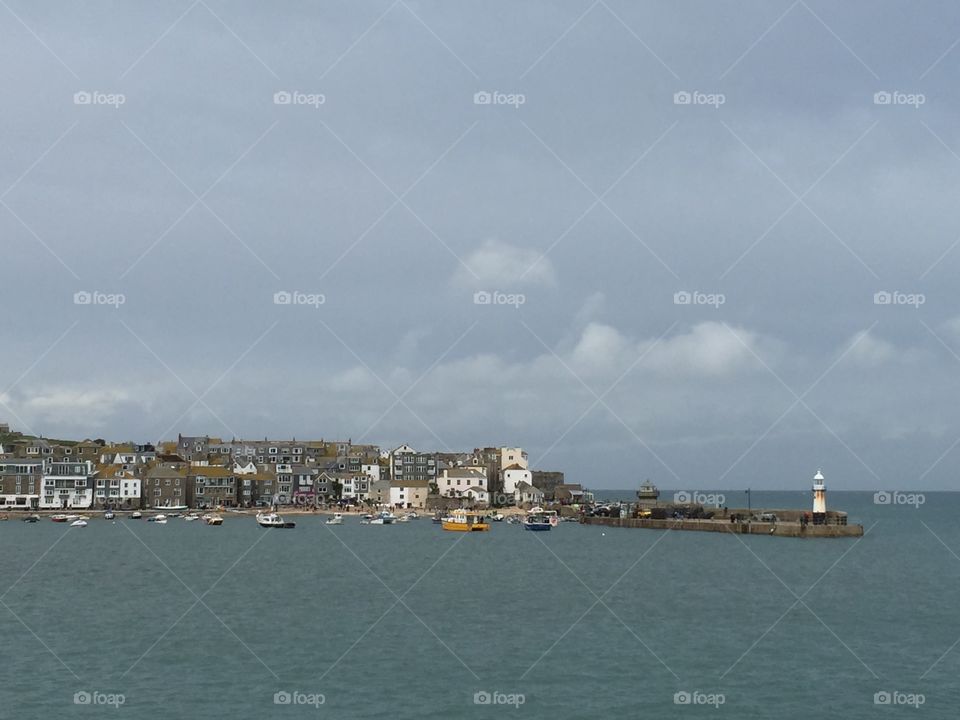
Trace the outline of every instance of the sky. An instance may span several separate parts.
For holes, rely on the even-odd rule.
[[[807,489],[818,467],[837,490],[956,489],[960,442],[960,305],[953,279],[960,268],[960,135],[955,77],[960,66],[960,7],[947,2],[592,2],[222,2],[4,2],[0,2],[0,295],[5,329],[0,357],[0,422],[43,436],[152,442],[184,435],[345,439],[442,451],[509,445],[527,449],[532,465],[594,488],[635,488],[647,477],[666,489]]]

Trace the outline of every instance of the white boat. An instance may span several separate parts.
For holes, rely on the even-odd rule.
[[[334,516],[326,520],[325,525],[343,525],[343,517],[341,513],[335,513]]]
[[[378,525],[382,525],[393,524],[397,519],[395,515],[388,511],[382,511],[371,519],[369,524]]]
[[[81,518],[75,520],[69,525],[72,527],[87,527],[87,521]]]
[[[148,518],[148,522],[152,522],[160,524],[167,524],[167,518],[164,514],[159,514]]]
[[[269,513],[257,513],[256,520],[260,526],[266,528],[282,528],[291,529],[295,527],[295,522],[291,521],[284,521],[280,515],[274,512]]]
[[[205,516],[204,520],[207,525],[214,526],[219,526],[223,524],[224,520],[222,516],[218,514],[213,514]]]
[[[404,523],[410,522],[410,518],[411,519],[409,515],[403,515],[403,516],[398,517],[397,522]]]
[[[112,520],[116,517],[113,511],[106,511],[103,516],[105,520]]]
[[[139,511],[134,511],[130,516],[131,519],[141,519],[143,514]]]
[[[187,522],[195,521],[200,519],[200,516],[199,516],[195,514],[191,514],[183,516],[183,520]]]

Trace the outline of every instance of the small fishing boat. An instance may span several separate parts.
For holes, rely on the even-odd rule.
[[[395,515],[388,511],[382,511],[370,520],[370,524],[377,525],[384,525],[393,524],[397,519]]]
[[[205,517],[205,524],[212,526],[219,526],[223,525],[224,520],[222,516],[218,514],[213,514]]]
[[[35,515],[30,515],[22,518],[23,522],[32,523],[37,523],[40,519],[39,515],[33,514]]]
[[[295,522],[291,521],[285,521],[280,515],[275,512],[271,512],[269,513],[257,513],[256,520],[260,526],[266,528],[280,528],[291,529],[295,527]]]
[[[368,513],[361,516],[360,520],[360,524],[371,524],[374,516]]]
[[[79,518],[70,523],[70,527],[86,527],[88,523],[85,519]]]
[[[196,514],[189,514],[183,516],[183,520],[186,522],[190,522],[199,520],[202,518]]]
[[[152,522],[160,524],[167,524],[167,516],[163,514],[159,514],[154,516],[146,518],[148,522]]]
[[[134,511],[130,516],[131,519],[141,519],[143,514],[139,511]]]
[[[343,515],[340,513],[335,513],[334,516],[326,520],[325,525],[343,525]]]
[[[495,513],[488,516],[488,519],[494,522],[502,522],[506,516],[500,513]]]
[[[419,514],[415,511],[410,511],[412,512],[407,513],[405,517],[406,517],[410,520],[414,520],[420,518]]]
[[[115,517],[115,512],[109,510],[105,512],[103,516],[105,520],[113,520]]]
[[[559,524],[559,518],[556,511],[546,511],[539,507],[535,507],[530,510],[523,522],[524,529],[531,531],[548,531],[555,527]]]
[[[436,512],[432,518],[432,523],[435,524],[442,524],[443,519],[443,515],[438,511],[439,512]]]
[[[60,523],[71,522],[78,517],[74,515],[60,514],[55,514],[50,517],[51,521]]]
[[[448,517],[442,519],[442,526],[445,531],[468,532],[489,531],[490,526],[480,513],[457,509]]]
[[[409,515],[403,515],[397,518],[397,522],[402,523],[406,523],[410,522],[410,518],[411,519]]]

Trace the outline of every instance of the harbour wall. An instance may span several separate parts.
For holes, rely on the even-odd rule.
[[[624,518],[592,517],[585,517],[580,521],[585,524],[612,527],[694,531],[776,536],[780,537],[815,538],[859,537],[864,534],[863,525],[802,525],[798,522],[742,522],[732,523],[728,520]]]

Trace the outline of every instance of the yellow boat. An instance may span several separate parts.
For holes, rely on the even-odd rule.
[[[466,532],[489,531],[490,527],[489,523],[485,522],[481,513],[474,512],[470,512],[463,510],[454,510],[451,516],[442,519],[442,528],[447,531]]]

